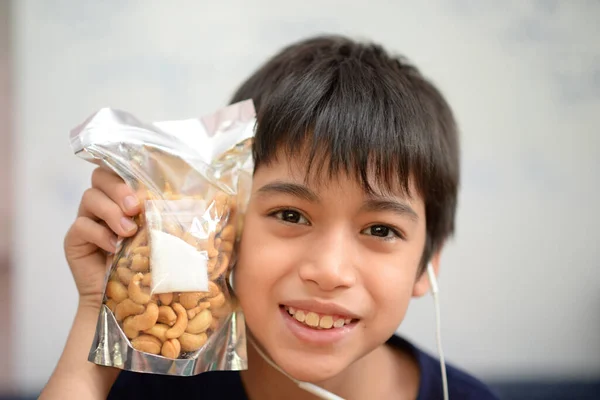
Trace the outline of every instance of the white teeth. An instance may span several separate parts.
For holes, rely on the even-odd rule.
[[[308,312],[290,307],[284,307],[288,313],[296,320],[309,326],[316,329],[322,329],[341,328],[346,324],[350,324],[353,320],[350,318],[338,318],[334,320],[334,317],[329,315],[320,315],[314,312]]]
[[[334,327],[337,328],[341,328],[344,324],[345,323],[344,319],[337,319],[333,324]]]

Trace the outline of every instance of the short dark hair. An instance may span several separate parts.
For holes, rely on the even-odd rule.
[[[313,37],[290,45],[271,58],[241,85],[230,102],[253,99],[257,112],[257,125],[253,148],[255,168],[274,160],[281,151],[288,157],[297,156],[301,149],[309,150],[307,168],[325,169],[331,175],[343,171],[356,177],[366,191],[371,192],[373,183],[388,190],[398,186],[409,196],[409,178],[413,179],[417,190],[424,200],[426,212],[427,238],[420,269],[420,274],[431,257],[454,232],[460,171],[458,134],[452,111],[438,89],[402,57],[391,55],[378,44],[358,42],[342,36],[333,35]],[[369,180],[370,172],[374,172],[375,182]]]

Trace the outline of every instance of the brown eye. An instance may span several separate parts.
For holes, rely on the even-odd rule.
[[[373,236],[389,240],[397,238],[402,238],[402,236],[397,230],[385,225],[374,225],[366,229],[361,233],[371,236]]]
[[[307,219],[299,212],[295,210],[289,209],[283,209],[285,210],[280,210],[272,214],[276,218],[288,223],[293,224],[303,224],[308,225]]]
[[[392,233],[391,229],[385,226],[379,225],[377,225],[370,228],[371,235],[381,237],[385,237],[389,236],[390,233]]]

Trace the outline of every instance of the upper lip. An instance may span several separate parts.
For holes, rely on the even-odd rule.
[[[338,316],[355,319],[359,319],[360,317],[346,308],[336,303],[316,300],[293,300],[280,303],[283,305],[308,311],[312,311],[320,314]]]

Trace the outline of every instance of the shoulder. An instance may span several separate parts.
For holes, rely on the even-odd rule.
[[[456,367],[447,364],[447,373],[450,398],[456,398],[474,400],[497,400],[500,398],[490,388],[478,379],[464,371]],[[439,360],[434,359],[436,364],[438,370],[439,370]],[[441,383],[441,373],[438,371],[439,378]]]
[[[112,388],[107,399],[111,400],[124,399],[141,399],[148,400],[152,399],[181,398],[187,397],[196,398],[201,393],[203,397],[209,398],[213,397],[217,398],[238,399],[245,400],[246,398],[239,373],[234,371],[215,371],[202,373],[198,375],[186,377],[162,375],[122,371]]]
[[[411,354],[417,363],[420,371],[420,379],[418,400],[443,399],[442,378],[439,359],[423,351],[406,340],[398,336],[394,336],[388,341],[388,345],[398,348]],[[463,370],[446,362],[446,371],[448,386],[449,397],[454,399],[475,400],[498,400],[499,398],[490,388],[477,378]]]

